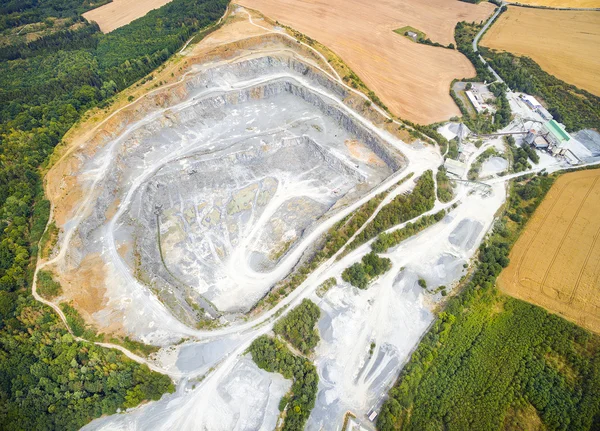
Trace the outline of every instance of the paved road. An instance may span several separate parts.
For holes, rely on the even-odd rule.
[[[480,31],[475,37],[472,43],[472,46],[475,53],[479,52],[478,51],[478,43],[480,39],[487,30],[495,20],[501,12],[502,7],[507,4],[503,2],[502,5],[497,8],[495,12],[486,23]],[[489,64],[485,61],[481,55],[479,55],[480,60],[487,66],[491,73],[495,76],[496,80],[500,82],[504,82],[500,76],[493,70]]]

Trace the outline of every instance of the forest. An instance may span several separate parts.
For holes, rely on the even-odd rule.
[[[67,331],[57,315],[37,303],[28,295],[14,296],[5,291],[0,291],[0,415],[0,422],[2,430],[42,430],[47,429],[76,430],[95,418],[105,414],[114,414],[117,410],[135,406],[144,400],[157,400],[166,392],[172,392],[174,388],[170,378],[151,371],[146,367],[130,360],[118,351],[99,347],[93,344],[76,341]]]
[[[282,341],[265,336],[261,336],[252,342],[249,351],[258,367],[269,372],[276,372],[288,379],[293,379],[291,394],[280,403],[280,410],[286,409],[286,412],[282,431],[302,431],[311,411],[315,404],[319,378],[315,366],[308,360],[300,356],[293,355]],[[287,407],[283,405],[287,400]]]
[[[318,331],[315,329],[315,325],[318,321],[321,313],[319,307],[309,299],[303,299],[300,305],[293,309],[281,319],[276,322],[273,329],[276,334],[280,335],[299,351],[306,355],[312,352],[318,343],[320,339]]]
[[[513,90],[533,95],[544,101],[548,110],[553,116],[556,121],[564,124],[569,132],[588,128],[595,129],[600,129],[600,97],[594,95],[573,85],[567,83],[547,73],[534,61],[528,57],[521,57],[505,52],[499,52],[481,47],[482,55],[509,86]]]
[[[410,192],[396,196],[391,202],[383,207],[375,217],[364,229],[347,247],[347,251],[353,250],[385,230],[418,216],[423,213],[432,209],[435,202],[435,186],[432,170],[427,170],[423,174],[416,182],[414,189]]]
[[[360,289],[366,289],[373,280],[380,275],[388,271],[391,267],[391,260],[388,258],[382,258],[378,256],[376,252],[372,251],[361,258],[360,262],[355,263],[343,271],[342,276],[343,280]]]
[[[0,3],[0,32],[9,29],[32,23],[36,23],[50,17],[55,18],[76,18],[87,11],[111,2],[113,0],[100,0],[96,1],[80,0],[2,0]]]
[[[466,280],[459,294],[451,298],[402,371],[380,413],[377,424],[378,430],[424,430],[435,429],[458,430],[538,429],[543,426],[550,430],[594,430],[600,426],[600,337],[538,307],[502,294],[494,287],[496,278],[509,261],[509,250],[524,226],[552,185],[556,176],[542,175],[527,177],[512,186],[505,214],[496,224],[490,238],[480,247],[478,264],[470,279]],[[519,214],[518,223],[512,216]]]
[[[0,7],[0,34],[4,35],[23,25],[53,18],[68,18],[82,25],[54,32],[27,44],[19,44],[1,50],[0,73],[0,355],[0,397],[1,401],[0,421],[8,429],[76,429],[97,416],[156,397],[170,388],[169,379],[145,369],[120,354],[72,340],[51,310],[36,303],[30,293],[38,243],[48,219],[50,206],[43,196],[41,172],[54,148],[85,111],[96,106],[108,106],[115,94],[149,73],[173,53],[195,32],[219,19],[227,6],[227,0],[176,0],[106,35],[99,32],[96,25],[83,23],[80,13],[103,3],[78,0],[3,1]],[[91,367],[87,358],[72,360],[83,348],[95,353]],[[51,296],[58,288],[42,275],[43,290]],[[33,399],[48,400],[40,404],[42,409],[34,407]],[[99,389],[95,382],[111,381]],[[77,324],[77,316],[71,312],[72,321]],[[41,369],[32,374],[36,362]],[[76,367],[84,369],[79,376]],[[37,362],[42,357],[48,362]]]

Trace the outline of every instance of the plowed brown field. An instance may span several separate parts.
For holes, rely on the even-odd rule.
[[[541,306],[595,332],[600,334],[600,168],[567,174],[559,178],[535,213],[511,251],[509,265],[501,274],[498,280],[499,289],[513,296]]]
[[[471,77],[476,74],[469,60],[457,51],[418,44],[392,31],[405,26],[412,26],[425,33],[433,41],[444,44],[455,43],[453,37],[454,27],[458,21],[484,21],[493,11],[494,6],[487,2],[476,5],[454,0],[380,0],[376,1],[350,0],[238,0],[239,4],[258,10],[267,16],[299,31],[327,46],[343,59],[365,83],[398,116],[423,124],[444,120],[461,113],[449,95],[450,82],[455,78]]]
[[[483,46],[530,57],[535,61],[547,72],[568,83],[572,84],[600,96],[600,12],[584,11],[564,11],[514,7],[509,7],[508,11],[503,13],[484,36],[481,42]]]
[[[93,21],[97,22],[102,32],[107,33],[115,29],[125,25],[138,18],[142,17],[150,11],[159,8],[173,0],[113,0],[112,2],[95,9],[88,11],[82,15],[89,21]]]

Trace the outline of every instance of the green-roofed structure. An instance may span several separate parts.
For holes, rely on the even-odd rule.
[[[552,144],[556,146],[561,146],[565,142],[570,141],[571,137],[555,120],[551,120],[544,124],[544,128],[548,133],[546,137],[550,142]]]

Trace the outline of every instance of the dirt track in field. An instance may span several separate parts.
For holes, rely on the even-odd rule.
[[[575,172],[564,175],[559,178],[535,213],[511,251],[509,265],[501,274],[498,280],[500,289],[511,295],[543,307],[595,332],[600,334],[600,216],[600,169]]]
[[[535,61],[547,72],[566,82],[600,96],[600,12],[584,11],[562,11],[512,7],[507,10],[484,36],[481,45],[492,48],[530,57]]]
[[[327,46],[343,59],[348,65],[382,100],[392,112],[404,118],[423,124],[444,120],[460,113],[449,94],[449,87],[453,78],[474,77],[474,69],[468,60],[457,51],[417,44],[392,31],[408,25],[425,32],[431,40],[446,45],[454,42],[453,34],[456,21],[483,21],[493,12],[493,5],[486,3],[477,5],[451,0],[434,0],[425,2],[417,0],[365,2],[358,0],[239,0],[239,4],[259,10],[267,16],[299,31]]]
[[[96,21],[100,27],[102,32],[107,33],[125,25],[136,19],[145,15],[151,10],[159,8],[173,0],[113,0],[112,2],[95,9],[88,11],[82,15],[89,21]]]

